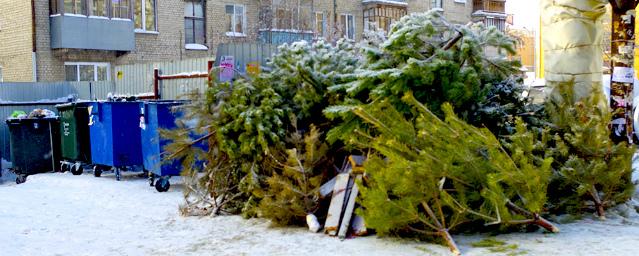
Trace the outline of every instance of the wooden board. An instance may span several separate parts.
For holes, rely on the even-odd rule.
[[[345,239],[351,220],[355,206],[356,199],[358,195],[358,189],[357,182],[361,182],[362,176],[360,173],[355,178],[351,191],[348,196],[348,200],[345,205],[346,205],[343,216],[338,233],[338,237],[341,239]]]
[[[336,179],[336,177],[333,177],[333,178],[321,186],[319,190],[320,196],[322,198],[324,198],[330,195],[333,191],[335,185]]]
[[[333,193],[326,220],[324,227],[326,233],[332,236],[337,235],[338,228],[345,199],[346,195],[346,190],[349,182],[350,176],[348,173],[345,173],[337,175],[335,184],[333,189]]]

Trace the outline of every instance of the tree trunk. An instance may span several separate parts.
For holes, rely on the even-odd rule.
[[[605,220],[606,219],[605,214],[605,212],[602,200],[600,199],[598,190],[596,189],[594,185],[593,185],[590,191],[591,196],[593,200],[598,216],[601,220]]]
[[[438,231],[438,232],[447,243],[452,253],[457,256],[461,255],[461,253],[459,249],[454,240],[448,231],[449,230],[443,229],[441,230]]]
[[[533,213],[526,210],[509,201],[508,201],[506,205],[510,210],[524,216],[531,218],[532,219],[520,221],[514,221],[510,223],[523,224],[532,224],[537,225],[549,231],[550,232],[557,233],[561,230],[550,222],[542,217],[537,213]]]

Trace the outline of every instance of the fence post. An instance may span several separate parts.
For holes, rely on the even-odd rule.
[[[207,77],[208,85],[211,86],[212,84],[212,77],[211,72],[214,66],[215,60],[209,60],[207,63],[207,72],[208,76]]]
[[[154,95],[154,99],[156,99],[156,100],[160,98],[159,95],[159,79],[160,81],[159,74],[159,69],[155,68],[154,69],[154,74],[153,72],[154,79],[153,77]]]

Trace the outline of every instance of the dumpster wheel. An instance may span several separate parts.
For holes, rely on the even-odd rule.
[[[63,173],[67,171],[68,171],[68,165],[66,163],[62,162],[61,165],[61,172],[63,172]]]
[[[96,165],[95,167],[94,165],[93,171],[94,177],[100,177],[102,173],[102,169]]]
[[[26,182],[27,176],[25,175],[17,175],[16,180],[16,184],[20,184]]]
[[[170,183],[168,178],[161,178],[155,182],[155,187],[158,192],[164,192],[168,191],[170,187]]]
[[[80,175],[83,173],[83,169],[82,166],[75,164],[74,165],[70,165],[70,172],[74,175]]]

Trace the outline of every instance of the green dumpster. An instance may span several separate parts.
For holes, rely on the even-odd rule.
[[[17,175],[16,182],[17,184],[25,182],[28,175],[39,173],[50,172],[59,170],[57,160],[60,156],[59,143],[59,122],[57,117],[49,117],[47,118],[29,118],[17,119],[11,118],[6,120],[10,133],[10,150],[11,160],[13,164],[13,172]]]
[[[61,153],[62,159],[60,163],[62,171],[69,171],[75,175],[80,175],[83,171],[83,165],[89,164],[91,159],[91,154],[89,134],[89,121],[88,102],[73,102],[65,104],[56,105],[60,119],[60,129]]]

